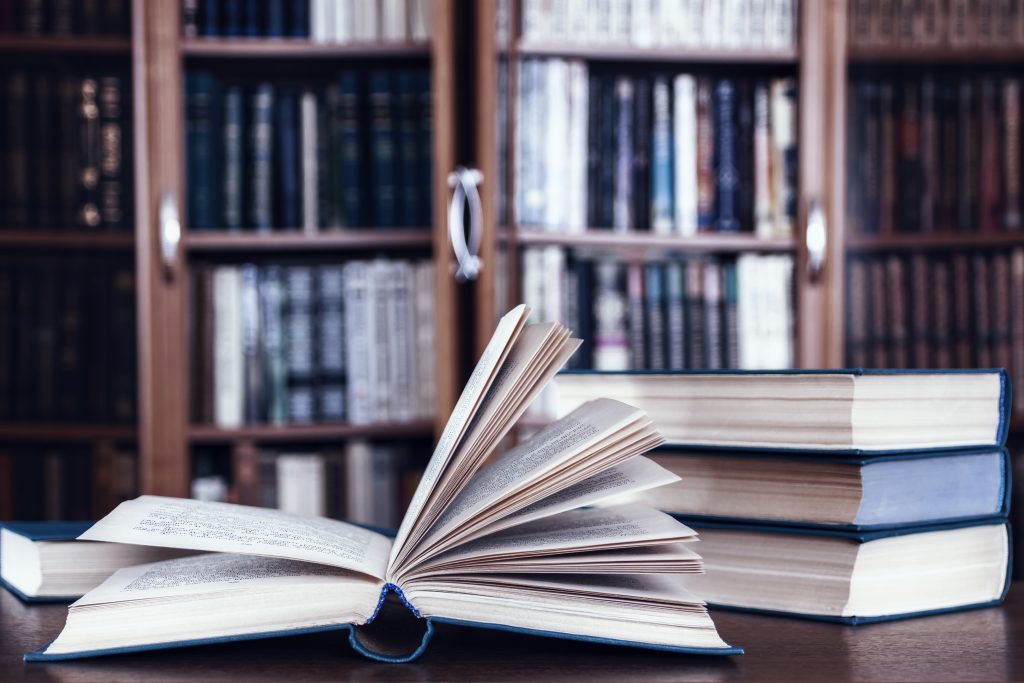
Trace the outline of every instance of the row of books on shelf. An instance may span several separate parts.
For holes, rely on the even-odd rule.
[[[284,0],[182,0],[184,37],[231,37],[308,38],[317,44],[329,44],[427,41],[430,35],[432,0]]]
[[[328,228],[386,228],[427,226],[431,224],[432,127],[429,71],[420,67],[364,71],[344,70],[332,82],[303,88],[262,83],[253,87],[221,79],[207,72],[190,72],[186,75],[188,220],[190,229],[300,229],[309,233]]]
[[[120,502],[137,495],[136,470],[137,459],[134,450],[108,443],[89,447],[76,445],[19,447],[14,448],[0,447],[0,520],[89,520],[105,514]]]
[[[130,79],[120,71],[106,70],[93,73],[16,67],[3,74],[4,102],[0,112],[0,178],[0,226],[22,229],[27,228],[125,231],[130,229],[133,191],[131,155],[132,139]]]
[[[200,459],[196,464],[197,471],[192,483],[192,496],[201,500],[216,501],[232,500],[244,504],[276,509],[293,514],[339,519],[388,528],[397,528],[401,513],[411,499],[423,469],[423,462],[416,458],[409,443],[371,442],[361,439],[352,439],[339,449],[321,451],[279,451],[252,449],[237,454],[230,485],[223,474],[217,472],[216,463],[209,464]],[[205,457],[215,459],[221,456],[212,454]]]
[[[354,423],[403,422],[432,418],[435,391],[433,265],[430,261],[376,260],[323,264],[252,264],[197,267],[194,280],[195,308],[194,347],[196,420],[227,428],[256,423],[276,424],[345,421]]]
[[[516,210],[519,224],[555,231],[580,232],[586,227],[690,236],[702,232],[748,232],[764,238],[792,236],[796,210],[796,85],[794,79],[715,78],[693,74],[638,76],[598,70],[576,60],[523,60],[518,87],[516,149]]]
[[[53,257],[6,253],[0,263],[0,420],[129,423],[136,416],[136,320],[134,271],[130,260],[109,258]]]
[[[663,369],[788,368],[793,366],[793,303],[792,260],[791,256],[743,254],[736,258],[683,258],[645,263],[592,260],[556,247],[524,248],[522,256],[523,300],[532,308],[535,319],[564,321],[584,342],[570,361],[570,367],[604,370],[639,369]]]
[[[920,253],[907,256],[897,254],[852,258],[848,261],[848,362],[853,367],[938,368],[1000,367],[1008,369],[1019,386],[1024,386],[1024,247],[1005,251],[955,253],[950,256]]]
[[[72,0],[0,0],[0,35],[11,34],[30,36],[51,35],[63,36],[82,35],[120,35],[127,36],[130,32],[130,0],[93,0],[89,2],[76,2]]]
[[[848,210],[853,229],[863,233],[890,234],[897,232],[998,232],[1022,229],[1021,78],[1005,73],[972,72],[955,75],[926,73],[917,77],[884,78],[864,74],[853,79],[850,86],[849,129]]]
[[[972,47],[1012,46],[1024,44],[1024,9],[1018,0],[854,0],[849,4],[850,20],[849,36],[851,44],[858,46],[897,46],[906,47],[929,46]]]
[[[557,3],[544,0],[522,0],[522,37],[524,44],[576,43],[602,45],[626,45],[639,48],[671,47],[750,49],[792,49],[797,44],[798,0],[733,0],[684,2],[673,0],[565,0]],[[499,35],[508,21],[503,12],[499,17]]]

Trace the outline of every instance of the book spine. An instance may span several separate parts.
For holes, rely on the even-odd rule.
[[[214,162],[215,135],[214,130],[214,115],[216,92],[216,85],[212,76],[205,73],[189,73],[186,77],[186,93],[187,109],[186,131],[188,155],[187,164],[189,223],[189,229],[205,229],[215,227],[216,196],[214,195],[216,170]]]
[[[113,363],[111,388],[112,392],[113,417],[117,423],[132,423],[136,418],[136,383],[137,369],[136,365],[135,312],[135,279],[134,270],[131,264],[124,264],[114,269],[112,276],[113,286],[111,325],[113,332],[113,345],[111,354]]]
[[[192,280],[191,295],[194,324],[190,327],[191,341],[192,382],[190,384],[192,392],[192,419],[198,424],[214,424],[214,397],[215,391],[213,383],[214,366],[213,357],[215,341],[214,336],[214,293],[212,268],[204,264],[194,267]]]
[[[736,85],[731,79],[720,79],[715,85],[715,129],[717,133],[715,140],[716,180],[715,193],[717,201],[717,212],[716,229],[721,232],[737,232],[740,228],[738,212],[739,196],[739,176],[736,143]]]
[[[388,412],[392,419],[400,421],[409,421],[415,417],[415,367],[413,331],[411,325],[413,319],[412,284],[412,270],[408,261],[393,261],[391,265],[391,275],[389,279],[390,299],[387,306],[388,314],[387,339],[391,355],[389,359],[389,378],[387,394],[390,400]]]
[[[1004,136],[1002,157],[1003,163],[1003,207],[1002,226],[1008,230],[1019,230],[1021,226],[1021,152],[1020,119],[1021,115],[1020,96],[1020,79],[1007,77],[1002,82],[1002,127]]]
[[[199,37],[200,16],[199,11],[200,0],[183,0],[182,5],[182,36],[188,39]]]
[[[921,160],[919,95],[917,82],[908,80],[902,86],[899,119],[900,123],[898,137],[899,158],[897,175],[899,220],[897,228],[902,231],[921,232],[921,216],[920,212],[922,191],[921,180],[923,169]]]
[[[101,221],[104,228],[116,231],[123,231],[126,226],[126,213],[124,203],[126,192],[124,154],[125,126],[121,79],[115,76],[110,76],[100,79],[100,139],[101,143],[100,160],[100,179],[99,184]]]
[[[334,191],[335,177],[337,170],[333,165],[333,118],[337,108],[337,87],[331,84],[318,96],[314,123],[316,127],[315,136],[315,171],[313,199],[316,203],[317,230],[340,225],[340,219],[337,215]]]
[[[958,170],[959,158],[958,144],[959,138],[959,120],[956,84],[949,79],[943,79],[939,86],[940,134],[940,164],[938,224],[940,230],[951,232],[958,228],[959,200]]]
[[[686,263],[686,330],[688,334],[687,341],[687,369],[704,369],[708,368],[705,343],[706,327],[704,301],[704,262],[693,260]]]
[[[753,108],[753,83],[748,80],[741,80],[737,82],[736,131],[736,140],[735,144],[737,179],[736,191],[738,228],[746,232],[752,232],[754,224],[754,154],[753,127],[754,123]]]
[[[753,188],[754,194],[754,232],[758,238],[770,238],[774,233],[774,214],[772,204],[772,184],[770,110],[769,86],[766,81],[760,80],[755,83],[753,108],[754,122],[753,138],[754,176]]]
[[[667,77],[658,77],[653,83],[653,126],[651,132],[651,205],[650,210],[652,231],[657,234],[672,234],[674,227],[675,211],[673,193],[673,166],[672,107],[670,91],[670,83]],[[637,130],[643,130],[639,125]]]
[[[420,168],[418,158],[420,149],[417,111],[419,102],[415,73],[410,70],[402,70],[397,73],[397,91],[399,120],[398,125],[398,185],[401,189],[400,214],[397,222],[404,227],[412,227],[420,224],[423,214],[420,204],[422,186],[418,177]]]
[[[35,323],[33,331],[33,361],[36,385],[34,414],[37,419],[50,420],[56,417],[56,371],[57,288],[57,262],[45,257],[40,265],[41,277],[36,281],[37,290],[35,294]]]
[[[32,200],[31,223],[36,226],[47,228],[55,226],[51,190],[54,151],[51,146],[52,130],[50,123],[54,117],[51,89],[51,80],[48,74],[37,73],[32,80],[32,112],[33,120],[31,145],[33,150],[31,165],[33,169],[32,187],[28,194]]]
[[[738,289],[737,270],[735,262],[727,262],[722,264],[723,301],[722,305],[723,313],[723,366],[730,369],[736,369],[740,368],[739,353],[739,338]]]
[[[369,276],[368,267],[365,262],[354,261],[345,264],[343,271],[345,328],[348,332],[345,337],[346,345],[345,355],[348,369],[347,385],[348,395],[347,405],[349,421],[356,424],[372,422],[372,415],[370,401],[372,395],[371,379],[368,359],[371,354],[369,331],[371,301],[369,297]]]
[[[910,367],[909,329],[908,318],[907,294],[909,290],[905,272],[904,262],[899,256],[892,254],[886,258],[886,288],[889,338],[890,348],[889,357],[890,367],[905,368]]]
[[[31,204],[29,181],[31,175],[29,163],[29,146],[30,142],[29,123],[30,113],[28,75],[22,70],[13,70],[6,75],[6,109],[5,124],[6,142],[3,152],[5,156],[4,180],[7,185],[6,195],[3,199],[5,206],[5,223],[11,227],[26,227],[30,224]]]
[[[665,308],[664,268],[662,264],[652,263],[645,266],[645,285],[644,290],[646,298],[647,367],[653,369],[663,369],[667,367]]]
[[[78,224],[77,206],[78,194],[77,123],[77,86],[75,77],[66,74],[58,78],[56,89],[57,127],[53,132],[55,137],[54,148],[56,152],[54,181],[52,186],[54,194],[49,201],[56,203],[55,220],[61,225],[72,227]],[[9,170],[5,167],[0,175],[7,177]]]
[[[305,38],[309,37],[310,31],[310,17],[309,4],[310,0],[291,0],[290,5],[290,26],[289,35],[296,38]]]
[[[587,209],[587,226],[601,226],[601,194],[602,156],[603,108],[602,78],[590,72],[588,79],[588,114],[586,160],[587,186],[586,191]]]
[[[339,171],[338,176],[342,223],[347,228],[366,226],[363,175],[361,168],[363,156],[360,146],[362,131],[359,108],[360,90],[357,76],[354,72],[346,71],[339,77],[339,105],[337,121],[338,129],[335,141],[339,157],[338,161]]]
[[[999,175],[1000,167],[999,158],[999,108],[996,82],[991,78],[983,78],[980,85],[980,173],[979,216],[978,223],[980,232],[990,233],[998,231],[1002,223],[1000,195],[1001,181]]]
[[[225,0],[223,8],[225,12],[223,25],[221,13],[222,8],[220,0],[202,0],[199,6],[199,26],[200,34],[204,36],[218,36],[223,35],[228,36],[237,35],[237,31],[229,32],[235,27],[227,20],[234,18],[233,14],[228,13],[229,9],[234,9],[240,0]]]
[[[301,221],[303,232],[310,235],[317,234],[321,220],[319,213],[319,170],[318,111],[320,107],[316,93],[306,89],[300,96],[300,130],[301,196],[302,200]]]
[[[953,367],[964,368],[972,366],[972,341],[971,282],[970,263],[968,255],[964,253],[955,253],[952,257],[952,278],[953,306]]]
[[[369,79],[370,125],[372,148],[373,226],[378,227],[393,227],[398,224],[396,206],[396,160],[395,137],[396,132],[393,75],[387,71],[379,70],[371,73]]]
[[[224,93],[224,117],[222,129],[223,161],[221,190],[222,194],[222,223],[224,228],[231,230],[240,229],[243,225],[243,111],[244,107],[242,89],[238,86],[229,86]]]
[[[602,157],[599,189],[600,205],[598,227],[612,228],[615,220],[616,178],[617,167],[615,163],[617,146],[617,106],[616,81],[608,77],[602,77],[601,92],[601,149],[604,153]]]
[[[284,424],[289,418],[288,385],[288,361],[286,344],[284,311],[285,301],[285,277],[282,267],[277,265],[269,265],[259,268],[259,312],[262,336],[264,403],[267,422],[271,424]]]
[[[685,236],[696,235],[698,227],[697,116],[696,91],[696,81],[693,76],[684,74],[676,77],[674,81],[674,103],[673,122],[675,201],[675,228],[678,234]]]
[[[1011,322],[1012,316],[1010,297],[1010,256],[1005,253],[996,252],[991,255],[990,272],[992,280],[991,285],[990,318],[992,330],[992,352],[993,366],[1005,368],[1012,373],[1012,326]]]
[[[654,124],[652,116],[652,81],[646,77],[637,77],[635,81],[633,123],[632,201],[633,223],[634,228],[642,230],[653,230],[652,217],[652,180],[652,136],[654,132]],[[671,140],[665,142],[664,148],[666,155],[671,153]],[[671,229],[671,205],[669,205],[667,226]],[[669,113],[667,106],[664,118],[667,131]],[[670,192],[671,178],[664,184]],[[671,168],[670,158],[665,164],[666,170]],[[666,81],[665,92],[667,97],[668,90]]]
[[[889,235],[895,233],[896,201],[896,153],[897,149],[895,100],[893,83],[885,82],[880,85],[879,96],[879,140],[880,150],[879,169],[879,225],[878,232],[884,235]]]
[[[885,265],[884,261],[878,257],[869,261],[869,289],[871,293],[871,303],[870,307],[872,318],[870,348],[870,360],[873,367],[878,368],[884,368],[889,366],[889,337],[888,324],[889,320]]]
[[[710,369],[722,369],[725,365],[725,351],[723,341],[723,282],[721,265],[716,261],[708,261],[703,265],[704,284],[703,288],[704,298],[704,327],[706,362],[706,367]]]
[[[977,228],[978,206],[978,168],[979,160],[977,127],[978,121],[972,84],[968,78],[960,78],[957,96],[958,119],[956,179],[957,177],[957,230],[971,232]]]
[[[576,259],[573,264],[574,276],[573,280],[576,286],[576,306],[577,312],[575,333],[583,341],[573,358],[573,367],[583,369],[589,369],[593,367],[593,354],[594,350],[593,331],[594,327],[593,290],[592,276],[593,272],[592,264],[588,261]]]
[[[686,367],[686,344],[687,334],[685,316],[685,290],[686,286],[684,264],[679,261],[670,261],[665,267],[666,314],[667,350],[667,360],[669,369],[681,369]]]
[[[1015,247],[1010,254],[1010,269],[1011,341],[1011,364],[1013,385],[1019,387],[1024,386],[1024,247]],[[1020,414],[1022,409],[1018,408],[1016,413]]]
[[[313,269],[308,266],[288,266],[284,268],[285,290],[284,327],[284,342],[286,358],[287,386],[287,418],[290,423],[311,423],[315,417],[314,381],[315,360]]]
[[[784,78],[772,82],[772,99],[771,126],[774,154],[774,162],[776,188],[774,205],[775,213],[775,236],[780,237],[791,237],[794,233],[798,202],[797,191],[797,174],[798,170],[796,114],[796,81],[792,78]]]
[[[213,351],[214,385],[214,421],[219,427],[230,428],[241,426],[243,420],[244,374],[245,370],[242,335],[241,304],[241,274],[238,268],[231,266],[219,266],[213,272],[214,303],[214,347]]]
[[[865,262],[861,259],[851,259],[848,265],[849,276],[848,301],[849,323],[847,329],[847,362],[850,367],[860,368],[869,366],[868,346],[869,310],[868,281]]]
[[[974,339],[974,360],[978,367],[993,367],[992,341],[993,337],[993,323],[991,315],[991,307],[990,286],[991,280],[989,264],[986,256],[981,253],[975,253],[972,258],[973,296],[972,304]]]
[[[277,193],[273,204],[277,214],[277,226],[289,229],[298,228],[302,225],[301,210],[302,199],[300,185],[301,177],[300,142],[299,120],[297,114],[298,104],[295,92],[289,88],[283,88],[275,92],[273,134],[273,143],[275,148],[273,154],[272,174],[274,188]]]
[[[258,86],[252,98],[250,127],[249,190],[248,195],[250,215],[249,224],[259,230],[269,230],[273,227],[274,215],[274,179],[273,175],[274,161],[274,107],[275,93],[272,85],[265,83]]]
[[[261,33],[261,4],[260,0],[241,0],[243,13],[243,34],[248,37],[258,37]]]
[[[715,169],[714,165],[715,133],[713,115],[712,83],[709,78],[701,77],[697,79],[696,98],[697,142],[696,146],[697,196],[697,215],[698,231],[710,231],[714,226],[716,200],[715,193]]]
[[[951,283],[950,276],[950,264],[945,258],[932,258],[930,287],[931,291],[930,310],[932,315],[931,336],[931,345],[934,354],[933,367],[945,369],[954,367],[953,356],[954,349],[953,336],[953,320],[951,314],[951,307],[956,298],[949,295]]]
[[[99,190],[100,168],[100,137],[99,84],[97,79],[89,77],[80,80],[79,121],[79,224],[86,228],[95,229],[100,226],[101,218]]]
[[[6,263],[0,263],[0,328],[9,331],[0,336],[0,420],[9,420],[15,417],[14,402],[16,387],[14,379],[14,358],[16,334],[15,303],[15,271]],[[61,368],[70,370],[70,364],[79,365],[79,360],[73,351],[78,348],[74,345],[71,353],[61,355],[65,360],[65,366]],[[71,381],[65,395],[72,395],[81,388],[79,382]],[[66,313],[64,317],[66,328],[68,319],[77,325],[79,318],[72,318]],[[65,290],[81,291],[75,282],[74,285]],[[0,468],[6,464],[0,451]],[[72,335],[64,334],[65,344]],[[80,339],[76,329],[74,336],[76,342]],[[77,376],[69,371],[68,376],[73,378]],[[77,310],[68,305],[65,310]],[[68,278],[65,282],[73,282],[73,278]],[[0,512],[5,508],[0,503]]]
[[[645,352],[644,285],[643,265],[636,263],[627,265],[627,300],[629,323],[630,368],[638,370],[647,368]]]
[[[601,261],[595,264],[594,301],[594,370],[624,370],[629,368],[629,348],[627,340],[626,302],[622,286],[621,265],[611,261]]]
[[[268,37],[283,37],[285,34],[285,15],[284,0],[264,0],[264,8],[265,30],[262,34]]]
[[[938,102],[936,81],[934,77],[928,75],[921,83],[920,114],[921,118],[920,139],[920,162],[922,174],[919,215],[920,219],[920,228],[922,232],[933,232],[937,229],[938,196],[940,181],[940,150]]]
[[[932,351],[929,281],[930,268],[927,255],[921,254],[914,254],[910,259],[910,310],[912,318],[911,331],[911,356],[910,367],[921,368],[931,368],[933,356]]]
[[[241,329],[244,371],[244,422],[249,423],[261,423],[265,418],[264,401],[263,344],[260,315],[258,269],[254,264],[241,265]]]
[[[612,226],[614,230],[619,232],[633,230],[636,226],[633,211],[633,178],[632,174],[634,123],[633,118],[634,82],[631,78],[621,77],[615,80],[616,111],[615,124],[615,167],[613,218]]]
[[[424,226],[430,226],[434,224],[433,209],[433,198],[434,194],[433,179],[433,161],[434,157],[433,144],[434,140],[433,129],[433,102],[430,71],[421,68],[416,74],[416,81],[418,88],[419,105],[417,110],[419,119],[419,150],[417,158],[419,166],[418,173],[421,218],[418,222]]]
[[[325,421],[337,421],[345,419],[346,413],[345,399],[347,390],[345,384],[346,367],[345,360],[345,334],[344,285],[343,268],[339,265],[322,265],[317,270],[317,284],[318,314],[315,321],[317,329],[317,419]]]

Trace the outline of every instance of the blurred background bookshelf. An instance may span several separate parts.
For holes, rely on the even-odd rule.
[[[1024,264],[1020,66],[1024,61],[1024,4],[1015,0],[707,0],[696,2],[597,0],[412,0],[106,1],[1,0],[0,253],[0,492],[29,481],[52,498],[0,507],[0,517],[96,514],[119,496],[145,492],[291,506],[297,490],[316,490],[314,509],[380,523],[402,506],[465,379],[502,311],[525,300],[538,320],[558,318],[589,341],[571,363],[578,368],[1008,367],[1018,388],[1024,385]],[[480,169],[481,221],[464,210],[468,250],[453,249],[449,211],[454,191],[473,194],[458,166]],[[1017,407],[1010,442],[1017,462],[1024,421]],[[376,508],[356,491],[388,491],[392,502]]]

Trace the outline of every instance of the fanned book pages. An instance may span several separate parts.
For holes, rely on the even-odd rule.
[[[529,310],[520,305],[502,318],[452,413],[394,538],[340,521],[293,515],[267,509],[149,496],[123,503],[80,537],[84,539],[213,552],[123,569],[71,606],[65,628],[53,642],[25,659],[52,660],[331,629],[347,630],[354,649],[382,661],[408,661],[420,655],[438,621],[683,652],[718,654],[740,653],[720,638],[702,600],[684,587],[685,575],[701,572],[701,559],[689,546],[698,537],[691,529],[663,513],[638,505],[600,505],[610,499],[676,481],[677,477],[641,455],[663,441],[644,411],[606,397],[587,402],[522,444],[500,453],[498,447],[527,407],[580,344],[557,323],[525,325]]]

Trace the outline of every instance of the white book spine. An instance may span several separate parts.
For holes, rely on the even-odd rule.
[[[746,29],[747,47],[751,49],[765,48],[766,32],[766,25],[765,25],[768,0],[747,0],[746,15]]]
[[[576,43],[586,43],[589,39],[588,33],[591,25],[589,13],[590,0],[567,0],[567,34],[564,38],[565,42]]]
[[[654,8],[655,0],[631,0],[630,5],[630,27],[631,31],[630,42],[635,47],[647,48],[653,46],[655,42],[654,35]]]
[[[629,43],[631,31],[630,22],[630,0],[609,0],[610,5],[608,42],[615,45],[625,45]]]
[[[324,458],[315,454],[279,454],[276,460],[277,490],[277,506],[281,511],[304,516],[324,516],[326,512],[326,476]]]
[[[527,43],[542,42],[545,37],[542,33],[542,8],[543,0],[522,0],[521,7],[522,15],[521,19],[522,29],[522,40]]]
[[[318,44],[322,44],[326,42],[326,29],[325,16],[327,0],[309,0],[309,33],[311,42]]]
[[[564,324],[566,319],[564,307],[564,287],[560,286],[565,282],[565,253],[561,246],[551,245],[543,248],[542,279],[543,295],[543,321],[548,322],[560,322]]]
[[[348,521],[356,523],[372,523],[374,506],[372,498],[373,494],[372,478],[373,472],[373,453],[370,445],[367,441],[357,439],[348,442],[345,454],[345,494],[346,516]]]
[[[737,259],[736,265],[737,277],[737,302],[739,365],[739,369],[751,369],[755,367],[754,357],[755,348],[758,342],[754,335],[753,317],[754,295],[754,290],[752,286],[752,271],[751,254],[741,254]]]
[[[413,420],[416,416],[415,393],[415,341],[414,336],[413,269],[408,261],[399,261],[394,263],[394,312],[391,344],[397,347],[395,355],[396,365],[394,374],[396,385],[392,387],[392,393],[397,399],[397,419],[404,421]]]
[[[339,44],[343,44],[352,42],[354,29],[353,24],[354,4],[357,0],[328,0],[333,6],[332,16],[330,18],[332,21],[332,42]]]
[[[723,0],[712,0],[709,2],[704,2],[702,6],[699,37],[700,35],[700,43],[705,47],[716,48],[722,45],[723,16],[722,7]]]
[[[567,198],[569,205],[567,219],[568,232],[582,233],[586,227],[587,215],[587,181],[588,99],[589,95],[588,70],[586,63],[581,61],[572,61],[570,65],[570,103],[569,146],[567,161],[569,165]]]
[[[676,45],[680,42],[681,22],[683,11],[682,3],[677,0],[655,0],[655,6],[653,22],[653,29],[655,33],[655,43],[664,47],[671,47]]]
[[[421,420],[433,417],[434,389],[434,369],[435,365],[434,348],[434,332],[436,324],[433,308],[434,275],[433,264],[428,261],[422,261],[415,265],[416,291],[416,315],[415,328],[416,336],[418,415]]]
[[[367,334],[369,342],[367,363],[370,377],[369,401],[371,422],[387,422],[391,417],[389,410],[389,369],[388,318],[387,313],[390,283],[390,263],[383,260],[375,260],[369,264],[368,290],[369,312],[367,328]]]
[[[386,42],[405,42],[408,38],[407,26],[408,18],[406,14],[407,0],[383,0],[381,8],[381,39]]]
[[[231,428],[241,426],[243,419],[244,393],[244,354],[242,332],[241,272],[236,266],[220,266],[215,269],[213,274],[214,338],[213,358],[214,362],[214,421],[218,427]]]
[[[734,49],[746,47],[747,38],[746,33],[746,19],[745,14],[747,9],[745,0],[722,0],[720,4],[722,5],[722,46]]]
[[[409,4],[408,9],[409,14],[410,36],[412,41],[417,42],[428,41],[431,36],[431,22],[432,14],[431,7],[433,0],[408,0]]]
[[[539,322],[546,321],[544,303],[543,257],[541,248],[525,248],[522,252],[522,300],[531,309],[530,322]]]
[[[348,376],[347,381],[349,420],[356,424],[364,424],[372,421],[370,409],[369,342],[368,329],[370,303],[368,299],[368,268],[365,262],[353,261],[346,264],[344,268],[346,349],[346,357],[348,361]]]
[[[322,26],[323,42],[329,44],[333,44],[341,42],[337,30],[337,19],[340,8],[340,3],[336,0],[321,0],[321,20]]]
[[[545,160],[544,226],[546,230],[563,231],[567,224],[568,203],[567,180],[569,161],[565,143],[569,138],[570,99],[569,86],[569,66],[567,61],[559,59],[547,61],[546,93],[547,113],[545,120],[546,141],[544,146]]]
[[[677,233],[687,236],[696,234],[698,227],[697,147],[696,94],[696,79],[691,75],[684,74],[676,77],[674,83],[675,98],[674,121],[674,139],[675,225]]]
[[[303,91],[300,102],[302,167],[302,216],[304,233],[312,235],[317,233],[320,221],[318,205],[318,184],[319,172],[317,154],[317,97],[312,91]]]

